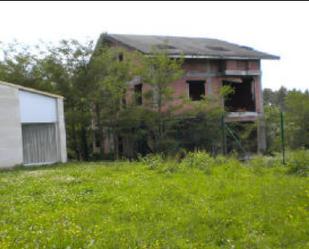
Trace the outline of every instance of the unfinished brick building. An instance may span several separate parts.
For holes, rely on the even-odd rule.
[[[146,55],[150,55],[154,48],[159,49],[164,49],[171,58],[185,57],[183,67],[185,73],[184,77],[170,84],[174,92],[176,98],[185,95],[193,100],[198,101],[203,95],[217,94],[223,85],[229,85],[233,87],[235,92],[229,99],[221,102],[229,113],[224,122],[251,122],[258,121],[257,136],[257,148],[259,153],[265,151],[266,146],[261,76],[261,59],[279,59],[279,57],[259,51],[246,46],[242,46],[215,39],[200,38],[178,37],[156,36],[134,35],[102,34],[98,42],[99,45],[104,42],[114,47],[122,47],[129,50],[136,50]],[[131,91],[142,93],[146,87],[138,80],[131,83],[130,87]],[[138,101],[142,102],[142,98]]]

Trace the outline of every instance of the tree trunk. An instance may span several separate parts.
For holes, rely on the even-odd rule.
[[[84,160],[88,161],[89,159],[89,153],[88,144],[87,131],[85,127],[82,127],[81,130],[81,142],[82,154],[83,160]]]
[[[71,122],[73,123],[72,126],[72,131],[73,143],[73,147],[76,154],[77,160],[79,160],[80,162],[81,158],[79,146],[77,139],[77,134],[75,122]]]
[[[104,152],[104,147],[103,130],[103,126],[101,120],[100,110],[100,106],[97,104],[96,103],[95,109],[96,117],[97,127],[96,127],[98,132],[97,135],[99,136],[100,146],[100,155],[103,156]]]

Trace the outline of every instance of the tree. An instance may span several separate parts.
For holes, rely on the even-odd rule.
[[[264,89],[264,94],[267,138],[268,152],[279,151],[280,149],[280,111],[285,112],[285,133],[287,146],[293,149],[309,146],[309,136],[308,132],[309,114],[309,95],[308,91],[303,92],[295,90],[290,90],[290,91],[283,87],[282,87],[277,91],[273,91],[269,89]]]
[[[100,139],[101,155],[103,152],[103,141],[112,135],[113,141],[112,143],[114,146],[113,150],[117,159],[119,156],[119,145],[120,131],[122,127],[120,127],[120,120],[124,114],[126,107],[125,98],[128,90],[129,82],[134,78],[138,71],[139,67],[137,61],[139,61],[140,56],[138,53],[130,52],[120,48],[112,48],[105,46],[101,46],[103,47],[97,48],[91,60],[90,66],[91,78],[96,90],[93,95],[93,101],[94,119],[96,123],[95,128],[98,132],[97,135]]]
[[[47,52],[46,50],[40,50],[38,45],[32,47],[20,44],[16,41],[8,44],[0,43],[2,48],[3,58],[0,62],[0,79],[3,81],[12,82],[28,87],[32,87],[40,90],[44,90],[53,92],[54,88],[52,84],[49,80],[44,77],[44,71],[42,71],[42,65],[41,63]]]
[[[278,106],[283,112],[285,109],[285,97],[287,96],[288,92],[288,90],[284,87],[282,86],[278,91],[274,91],[268,88],[264,89],[263,94],[264,100],[264,104],[267,105],[274,106]]]
[[[81,160],[89,160],[90,158],[89,140],[91,129],[91,102],[92,94],[95,90],[93,84],[91,84],[88,63],[93,50],[93,41],[86,42],[83,44],[75,40],[63,40],[56,46],[48,46],[48,55],[41,61],[42,67],[45,71],[45,74],[49,81],[54,82],[56,92],[62,94],[65,98],[65,107],[66,123],[68,138],[69,156]]]
[[[172,114],[179,106],[173,103],[174,93],[170,85],[174,81],[180,79],[184,73],[182,69],[183,58],[171,59],[166,50],[153,49],[151,55],[143,57],[141,74],[143,83],[147,83],[150,87],[149,91],[145,94],[145,98],[151,100],[148,102],[149,110],[155,112],[150,116],[154,119],[147,123],[152,126],[148,127],[150,135],[148,138],[148,143],[153,152],[163,151],[163,145],[169,142],[166,134],[169,129],[168,123],[163,121],[170,119]]]
[[[289,146],[293,149],[303,147],[309,148],[309,91],[303,92],[295,90],[291,90],[287,95],[285,99],[286,111],[286,119],[287,141]]]
[[[272,152],[277,152],[281,150],[280,129],[280,108],[276,105],[266,105],[264,108],[265,117],[266,129],[266,135],[267,153],[272,154]]]
[[[163,106],[169,104],[173,99],[173,91],[169,84],[174,81],[180,79],[183,75],[182,65],[184,60],[181,58],[175,59],[171,59],[168,54],[165,50],[159,50],[153,49],[150,56],[144,56],[144,60],[142,62],[143,67],[142,76],[143,81],[151,86],[151,88],[148,93],[152,98],[152,107],[159,113],[163,114]]]

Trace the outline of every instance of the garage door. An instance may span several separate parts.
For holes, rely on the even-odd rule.
[[[24,165],[31,164],[45,164],[57,162],[59,160],[58,155],[57,145],[56,128],[54,123],[48,124],[50,123],[44,123],[40,124],[22,124],[23,150]]]

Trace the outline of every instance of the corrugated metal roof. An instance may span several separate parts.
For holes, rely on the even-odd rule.
[[[252,48],[246,46],[242,46],[217,39],[202,38],[184,37],[162,36],[136,35],[116,34],[102,34],[100,40],[101,41],[107,40],[111,41],[115,41],[146,54],[151,54],[154,48],[157,49],[164,49],[172,57],[179,57],[181,54],[188,58],[202,58],[225,59],[280,59],[280,57],[266,53],[258,51]]]
[[[0,81],[0,85],[3,85],[9,87],[16,88],[20,90],[26,91],[39,94],[42,95],[43,95],[55,98],[64,98],[63,96],[42,91],[27,87],[26,87],[19,85],[11,83]]]

